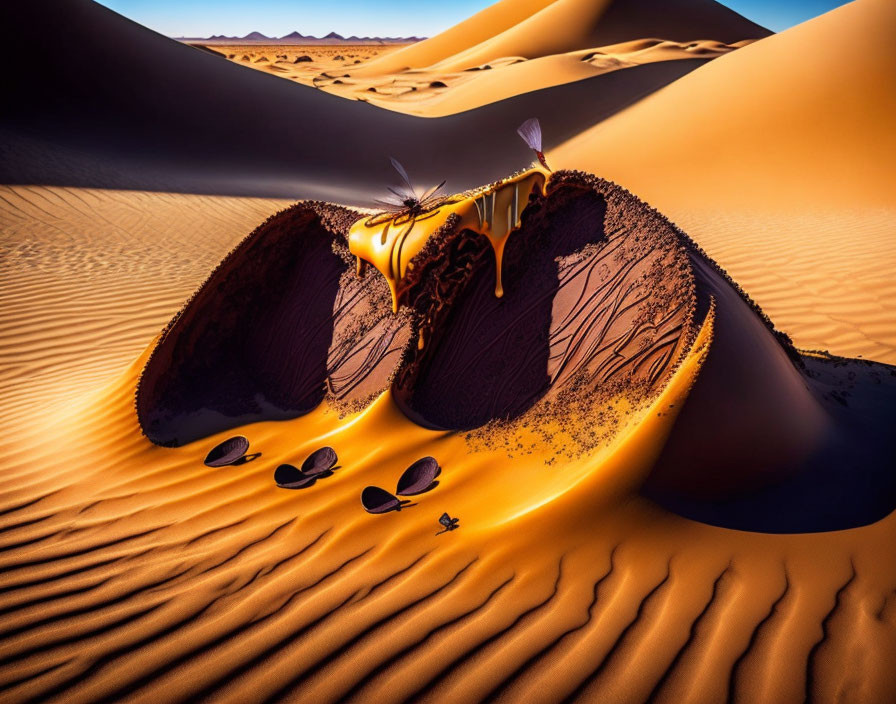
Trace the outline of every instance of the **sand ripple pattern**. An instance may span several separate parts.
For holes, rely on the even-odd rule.
[[[891,274],[896,268],[896,210],[877,209],[850,211],[818,211],[786,214],[738,211],[716,212],[686,211],[676,214],[676,222],[697,240],[793,339],[795,345],[804,349],[825,349],[836,355],[865,358],[890,364],[896,363],[896,281]]]
[[[27,186],[0,186],[0,393],[4,406],[2,425],[12,424],[48,405],[50,399],[61,402],[100,384],[138,355],[227,250],[258,223],[285,205],[284,201],[105,190]]]
[[[105,202],[134,208],[132,225],[148,257],[127,256],[129,238],[110,225],[97,246],[87,246],[54,216],[37,217],[26,188],[2,192],[19,210],[20,228],[46,221],[43,237],[15,246],[5,225],[4,292],[18,308],[3,308],[5,336],[31,320],[33,340],[19,330],[19,343],[26,383],[4,376],[4,394],[18,401],[0,480],[0,696],[4,702],[335,702],[482,701],[757,702],[892,701],[896,696],[896,566],[891,559],[896,514],[863,528],[814,534],[764,535],[719,529],[679,518],[636,496],[597,505],[586,492],[578,497],[588,519],[562,523],[562,515],[532,531],[513,526],[480,539],[466,527],[452,533],[456,543],[433,537],[423,510],[366,520],[334,521],[337,516],[367,516],[356,507],[359,479],[385,485],[394,464],[379,456],[339,455],[352,471],[339,472],[315,494],[279,491],[271,483],[278,441],[303,451],[321,439],[292,436],[279,424],[252,425],[252,441],[266,456],[237,470],[203,467],[204,442],[171,451],[153,446],[141,435],[132,407],[140,360],[102,390],[80,395],[148,339],[181,302],[173,287],[192,275],[187,264],[141,228],[140,200],[187,218],[183,205],[217,211],[234,202],[137,194],[76,193],[102,213]],[[89,335],[84,311],[61,307],[58,315],[84,337],[67,342],[70,361],[33,361],[42,347],[38,317],[59,295],[123,313],[154,292],[175,299],[170,309],[142,313],[132,330],[111,315]],[[87,261],[103,266],[118,233],[123,261],[98,291],[80,290]],[[488,478],[481,468],[453,469],[455,492]],[[188,252],[216,260],[233,242],[204,242]],[[73,407],[44,418],[36,402],[57,395]],[[27,275],[34,291],[54,293],[27,308]],[[242,207],[276,210],[280,204],[244,200]],[[61,209],[62,191],[36,191]],[[206,262],[184,287],[190,291],[211,265]],[[52,255],[80,251],[81,260]],[[436,499],[451,496],[448,480]],[[384,436],[383,447],[399,444]]]
[[[878,569],[868,559],[893,530],[892,519],[851,538],[792,536],[758,545],[742,536],[712,540],[712,529],[666,518],[638,500],[608,514],[587,546],[556,535],[549,550],[512,537],[504,547],[383,550],[377,530],[332,526],[307,503],[296,513],[295,494],[259,502],[260,473],[227,474],[175,464],[131,478],[104,467],[106,480],[93,497],[79,496],[74,484],[51,493],[42,474],[19,468],[13,500],[5,501],[0,518],[0,691],[6,702],[269,702],[458,701],[623,702],[831,701],[844,692],[854,701],[884,701],[896,688],[884,665],[896,655],[896,604],[892,568]],[[120,454],[146,452],[138,435],[114,433],[106,440]],[[114,416],[127,408],[129,396],[121,387],[105,409]],[[638,532],[630,529],[650,517],[660,529]]]

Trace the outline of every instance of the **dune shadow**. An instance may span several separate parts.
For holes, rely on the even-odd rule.
[[[834,364],[806,357],[803,372],[822,369],[827,378],[822,386],[811,376],[807,377],[808,387],[815,390],[820,405],[825,408],[833,424],[807,450],[804,456],[754,478],[754,483],[737,486],[716,486],[707,480],[698,488],[693,484],[698,475],[686,476],[680,471],[672,482],[667,454],[660,458],[654,474],[641,491],[643,495],[664,507],[690,519],[717,526],[746,531],[773,533],[806,533],[846,530],[872,524],[886,517],[896,509],[896,441],[891,430],[896,424],[896,370],[877,364],[868,366],[861,362]],[[849,396],[841,400],[830,394],[831,379],[839,388],[849,388]],[[716,473],[737,472],[737,468],[722,460],[711,469]],[[672,450],[679,439],[676,433],[688,431],[686,417],[684,427],[673,430]],[[774,443],[775,439],[765,436],[762,441]],[[756,464],[757,471],[766,468]]]
[[[756,304],[748,301],[724,273],[695,249],[690,254],[698,288],[697,316],[704,316],[712,300],[716,306],[714,334],[709,354],[640,493],[668,510],[696,521],[731,529],[772,533],[803,533],[851,529],[878,521],[896,509],[896,372],[896,368],[864,361],[800,354],[763,320]]]
[[[565,185],[556,190],[554,196],[524,211],[521,228],[509,237],[503,260],[504,296],[495,297],[496,258],[488,251],[454,302],[429,351],[422,355],[411,379],[403,381],[397,395],[411,417],[427,425],[446,429],[463,430],[479,427],[493,420],[515,418],[526,411],[547,392],[551,382],[550,367],[554,299],[561,285],[558,260],[605,238],[604,219],[607,206],[603,197],[594,190]]]

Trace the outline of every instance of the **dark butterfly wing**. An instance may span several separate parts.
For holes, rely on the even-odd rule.
[[[439,523],[447,528],[452,524],[452,519],[447,513],[443,513],[439,519]]]

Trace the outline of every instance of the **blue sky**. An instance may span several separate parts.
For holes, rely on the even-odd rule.
[[[319,36],[334,30],[345,35],[431,36],[489,5],[492,0],[137,0],[99,0],[103,4],[140,23],[169,36],[204,36],[219,34],[242,36],[251,31],[260,31],[270,36],[280,36],[295,30]],[[723,0],[725,4],[760,24],[776,31],[780,31],[843,4],[843,0]]]

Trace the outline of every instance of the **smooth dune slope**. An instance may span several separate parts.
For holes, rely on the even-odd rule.
[[[677,0],[670,2],[655,0],[545,0],[534,2],[514,2],[504,0],[435,37],[379,58],[360,68],[359,73],[388,73],[436,65],[445,70],[464,70],[502,57],[521,56],[528,59],[642,38],[656,37],[682,41],[712,39],[728,43],[767,36],[771,33],[713,0]]]
[[[892,89],[896,66],[896,5],[886,0],[857,0],[818,18],[724,56],[553,151],[549,157],[559,166],[591,169],[630,188],[678,222],[706,247],[804,348],[830,348],[839,354],[862,354],[889,361],[896,361],[896,288],[885,272],[896,266],[896,168],[896,132],[892,128],[896,94]]]
[[[5,108],[0,119],[0,182],[33,183],[233,194],[313,197],[351,203],[368,203],[394,181],[388,156],[399,158],[424,187],[447,178],[449,189],[460,190],[489,182],[525,165],[532,158],[514,131],[521,121],[532,114],[540,115],[552,145],[680,77],[701,63],[701,59],[636,67],[635,71],[547,89],[439,120],[425,120],[375,108],[358,101],[349,101],[232,64],[224,58],[177,43],[125,19],[90,0],[59,3],[37,0],[27,3],[4,3],[0,11],[5,25],[21,28],[10,39]]]

